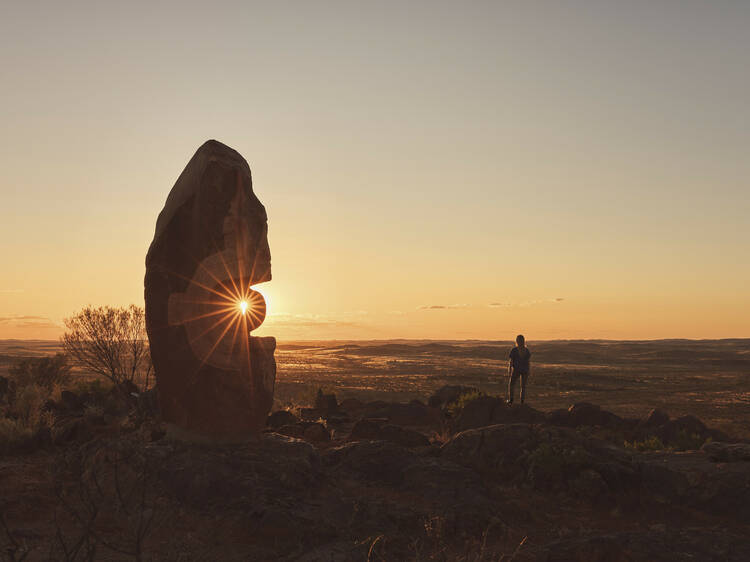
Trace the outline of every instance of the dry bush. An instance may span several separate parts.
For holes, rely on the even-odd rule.
[[[9,374],[16,387],[24,387],[30,385],[37,385],[50,390],[56,386],[66,386],[70,381],[70,374],[71,368],[68,362],[66,355],[59,353],[51,357],[33,358],[25,359],[10,367]]]
[[[32,430],[21,421],[7,418],[0,418],[0,452],[7,453],[17,448],[26,443],[31,439],[33,434]]]
[[[107,379],[118,386],[128,382],[138,385],[143,391],[149,387],[152,366],[145,325],[145,314],[143,309],[134,305],[122,308],[104,307],[95,308],[90,306],[64,321],[68,331],[62,337],[61,341],[65,350],[82,368]]]
[[[40,425],[42,412],[42,408],[47,400],[49,399],[51,390],[36,384],[30,384],[17,390],[15,398],[11,410],[16,415],[19,422],[29,429],[34,429]]]
[[[36,431],[42,427],[52,425],[51,413],[44,411],[44,404],[54,396],[59,396],[60,383],[68,380],[70,370],[64,357],[60,354],[53,357],[24,360],[10,368],[11,382],[5,418],[0,418],[0,451],[10,452],[26,445],[33,439]]]

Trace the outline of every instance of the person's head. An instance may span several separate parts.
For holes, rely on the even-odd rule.
[[[518,334],[516,338],[516,343],[518,347],[525,347],[525,338],[522,334]]]

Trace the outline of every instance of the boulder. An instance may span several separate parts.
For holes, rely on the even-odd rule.
[[[504,401],[499,398],[491,396],[480,396],[466,404],[456,419],[455,426],[456,431],[463,431],[467,429],[477,428],[492,425],[492,421],[495,409],[505,406]]]
[[[572,427],[587,426],[592,426],[615,427],[622,425],[622,419],[618,416],[612,413],[602,409],[597,405],[583,402],[571,405],[568,410],[569,418]]]
[[[576,478],[572,479],[570,483],[570,490],[573,494],[587,499],[593,502],[602,499],[608,495],[609,489],[607,483],[600,473],[595,470],[589,468],[581,471]]]
[[[251,333],[265,318],[265,302],[261,294],[249,287],[271,280],[271,263],[267,235],[267,217],[265,209],[253,192],[250,168],[239,152],[211,139],[203,144],[188,163],[172,189],[157,221],[154,237],[146,257],[145,294],[146,325],[157,382],[160,409],[163,420],[180,428],[182,435],[194,434],[220,441],[240,441],[260,433],[272,404],[276,367],[274,358],[275,338],[254,338]]]
[[[284,425],[275,429],[275,433],[289,437],[293,437],[295,438],[302,439],[304,435],[305,431],[305,425],[298,423],[290,424]]]
[[[367,419],[357,421],[350,434],[350,439],[355,440],[363,439],[388,441],[394,443],[407,447],[412,447],[429,446],[429,441],[426,436],[419,432],[414,430],[390,424],[383,424],[379,422]]]
[[[337,469],[355,473],[360,477],[368,481],[387,483],[393,485],[401,485],[404,480],[404,470],[413,462],[415,457],[414,453],[403,447],[386,441],[369,441],[352,442],[328,451],[325,458],[326,464],[330,465]]]
[[[708,457],[711,461],[718,462],[750,462],[750,444],[744,443],[735,443],[711,442],[703,445],[701,449]]]
[[[360,440],[364,439],[369,440],[376,440],[380,439],[381,429],[382,423],[369,419],[362,419],[355,423],[349,436],[351,440]]]
[[[538,423],[544,420],[544,414],[524,404],[510,406],[502,398],[491,396],[481,396],[464,405],[454,424],[455,431],[460,431],[497,424],[518,423]]]
[[[582,402],[571,405],[567,410],[555,410],[546,414],[546,420],[548,424],[567,427],[598,426],[612,428],[623,428],[627,426],[623,419],[616,415],[605,410],[602,410],[600,406],[586,402]]]
[[[638,472],[626,454],[603,441],[584,437],[573,429],[521,423],[501,424],[467,430],[458,434],[441,448],[440,456],[462,465],[472,468],[489,479],[496,479],[504,485],[524,483],[541,490],[566,492],[594,503],[613,499],[613,494],[621,494],[620,502],[625,501],[640,484]],[[581,493],[581,488],[588,485],[592,488],[585,493]]]
[[[702,421],[694,416],[690,415],[686,415],[676,419],[671,420],[654,430],[653,434],[657,436],[666,444],[678,445],[681,449],[698,449],[711,434],[711,433]]]
[[[647,416],[643,421],[642,425],[645,427],[655,427],[663,425],[670,421],[669,415],[665,412],[659,409],[652,409]]]
[[[459,464],[473,468],[481,473],[491,473],[501,477],[505,475],[517,476],[523,473],[523,468],[518,461],[525,452],[535,449],[541,438],[531,424],[499,424],[467,430],[457,434],[441,448],[441,456]]]
[[[339,405],[339,409],[349,415],[350,417],[355,418],[359,417],[364,409],[364,403],[356,398],[348,398],[343,400]]]
[[[302,437],[304,440],[312,442],[323,442],[330,441],[330,433],[324,425],[320,423],[313,423],[304,428]]]
[[[397,425],[430,427],[435,428],[440,427],[442,420],[441,414],[438,409],[427,406],[418,400],[415,400],[407,404],[379,402],[369,403],[366,408],[365,415],[369,418],[384,418]]]
[[[298,420],[296,416],[287,410],[280,410],[275,412],[274,412],[268,416],[266,425],[271,428],[278,428],[283,426],[297,423]]]

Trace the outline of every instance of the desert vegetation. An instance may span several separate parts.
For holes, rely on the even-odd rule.
[[[145,326],[145,314],[143,309],[134,305],[124,308],[102,307],[87,307],[65,321],[66,331],[61,340],[63,349],[77,364],[82,370],[109,380],[115,385],[130,385],[139,386],[144,390],[148,389],[152,369]]]
[[[119,371],[123,376],[83,371],[79,363],[60,348],[11,360],[1,380],[0,545],[7,560],[203,560],[226,559],[379,560],[745,560],[750,554],[748,501],[750,448],[743,435],[746,419],[739,398],[733,401],[733,424],[716,424],[691,414],[685,402],[635,405],[645,372],[653,372],[654,387],[664,388],[671,379],[673,397],[695,382],[696,370],[679,375],[655,370],[650,358],[641,370],[632,360],[609,356],[609,361],[627,375],[604,377],[604,358],[575,351],[575,364],[543,347],[527,405],[507,406],[502,383],[488,366],[485,378],[478,366],[482,357],[502,365],[505,346],[316,344],[318,347],[280,346],[277,401],[259,442],[209,447],[172,439],[160,420],[153,390],[133,385],[132,367]],[[699,362],[704,373],[717,368],[714,392],[721,396],[734,384],[730,368],[742,373],[744,351],[729,364]],[[132,347],[111,345],[125,354],[116,364],[131,365]],[[605,395],[612,409],[586,399]],[[724,404],[715,419],[729,417]],[[636,353],[653,357],[647,346]]]

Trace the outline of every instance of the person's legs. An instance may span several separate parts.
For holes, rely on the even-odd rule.
[[[523,404],[525,399],[526,390],[526,386],[528,377],[528,373],[524,373],[522,374],[521,375],[521,381],[520,400],[521,404]]]
[[[509,404],[512,404],[514,400],[514,389],[515,383],[518,377],[518,373],[514,371],[509,380],[509,386],[508,390],[509,392],[509,401],[508,399]]]

